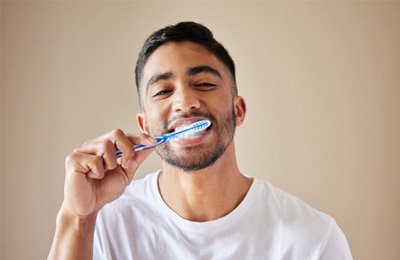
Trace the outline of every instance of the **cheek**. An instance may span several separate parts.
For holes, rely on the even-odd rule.
[[[213,108],[212,113],[216,113],[214,114],[221,117],[225,117],[228,113],[229,114],[231,115],[234,110],[233,101],[230,99],[225,98],[221,98],[217,100],[216,104]]]
[[[153,136],[162,134],[164,130],[165,124],[167,120],[167,117],[159,110],[154,108],[149,110],[150,111],[147,115],[147,125],[146,129],[149,133],[149,134]]]
[[[162,100],[154,101],[156,100],[150,101],[150,100],[145,103],[145,109],[148,115],[154,118],[158,118],[168,113],[168,108],[170,107],[170,103],[168,100]]]
[[[167,110],[166,104],[163,103],[165,102],[146,102],[145,105],[144,109],[147,117],[148,117],[149,121],[159,120],[165,114]]]

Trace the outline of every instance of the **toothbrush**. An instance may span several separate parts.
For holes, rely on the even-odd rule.
[[[198,121],[191,124],[187,126],[180,130],[158,136],[155,137],[155,138],[157,142],[155,145],[146,146],[148,145],[135,145],[134,147],[135,151],[140,151],[156,147],[173,138],[179,137],[181,135],[185,133],[193,133],[201,131],[207,128],[212,124],[209,120],[201,120],[203,121]],[[122,153],[121,151],[117,150],[116,154],[117,158],[121,157]]]

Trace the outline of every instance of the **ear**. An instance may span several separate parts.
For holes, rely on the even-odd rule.
[[[246,112],[246,104],[244,98],[240,96],[235,96],[234,99],[234,109],[236,120],[236,125],[239,126],[243,123],[245,118]]]
[[[148,129],[147,126],[147,122],[146,117],[144,113],[138,113],[136,117],[138,125],[141,130],[142,133],[149,134],[147,130]]]

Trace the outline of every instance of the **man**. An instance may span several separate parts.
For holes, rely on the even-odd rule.
[[[351,259],[351,254],[343,233],[332,218],[313,209],[301,201],[273,187],[268,183],[242,174],[237,165],[233,139],[236,126],[241,125],[245,119],[246,107],[244,99],[237,94],[234,63],[225,48],[213,38],[212,33],[204,26],[189,21],[164,28],[152,34],[147,40],[139,55],[136,67],[136,80],[142,113],[136,117],[143,134],[128,134],[115,130],[82,145],[67,157],[66,164],[65,197],[57,219],[56,231],[49,259],[174,259]],[[137,168],[154,149],[135,152],[133,146],[138,144],[153,145],[156,141],[150,137],[173,131],[196,121],[206,119],[211,121],[211,126],[204,131],[168,141],[155,149],[162,160],[162,169],[139,180],[132,181]],[[122,152],[121,162],[115,157],[117,149]]]

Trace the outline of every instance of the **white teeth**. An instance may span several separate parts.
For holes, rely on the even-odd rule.
[[[178,138],[188,139],[197,137],[201,135],[205,132],[205,128],[204,130],[198,131],[196,132],[195,130],[194,132],[190,131],[189,131],[185,133],[179,134],[179,135],[175,137]],[[184,125],[176,127],[174,131],[176,132],[181,130],[187,127],[189,125]]]
[[[190,132],[190,131],[186,133],[184,133],[178,136],[178,138],[186,138],[184,139],[194,138],[201,135],[206,131],[204,130],[196,132]]]
[[[176,127],[174,131],[176,132],[181,130],[185,128],[191,124],[187,125],[184,125]]]

